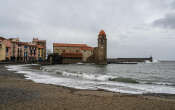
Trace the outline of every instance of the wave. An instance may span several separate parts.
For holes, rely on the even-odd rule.
[[[140,81],[141,84],[145,84],[154,85],[160,85],[171,86],[175,86],[175,84],[174,83],[164,82],[152,82],[144,81]]]
[[[79,72],[75,73],[77,72],[73,73],[64,71],[63,72],[59,71],[60,72],[57,71],[58,74],[62,74],[62,76],[68,77],[72,77],[85,79],[89,80],[102,81],[107,81],[112,78],[114,78],[114,76],[106,75],[97,74],[87,73],[83,73]]]
[[[80,63],[75,63],[78,65],[84,65],[84,63],[78,62]]]
[[[101,81],[107,81],[111,78],[115,78],[113,76],[109,75],[95,74],[89,73],[77,72],[65,70],[54,70],[56,71],[44,68],[43,71],[50,72],[54,72],[58,75],[60,75],[66,77],[78,78],[90,80]]]
[[[21,73],[25,74],[26,78],[38,83],[51,84],[64,86],[73,88],[82,89],[86,89],[95,90],[102,89],[115,92],[127,93],[134,94],[153,93],[164,93],[175,94],[175,88],[171,86],[167,86],[168,83],[160,82],[153,82],[149,84],[145,84],[152,81],[140,80],[132,78],[127,78],[119,77],[109,74],[110,73],[104,74],[94,74],[90,73],[76,72],[65,70],[56,70],[50,67],[48,68],[43,68],[43,70],[32,70],[27,68],[26,65],[17,65],[15,66],[11,65],[13,66],[8,66],[9,69],[18,73]],[[52,73],[54,74],[49,74]],[[88,80],[83,80],[86,79]]]
[[[74,72],[70,72],[57,70],[56,73],[65,77],[69,77],[80,78],[89,80],[102,81],[113,81],[117,82],[130,83],[140,83],[136,80],[131,78],[126,78],[114,76],[106,74],[107,75],[101,74],[96,74],[88,73]]]
[[[128,83],[140,83],[136,80],[131,78],[124,78],[121,77],[117,78],[112,78],[108,80],[110,81],[114,81]]]
[[[132,78],[120,77],[114,76],[107,74],[100,74],[86,73],[80,72],[66,71],[56,70],[56,74],[59,75],[69,78],[69,77],[83,79],[89,80],[100,81],[105,81],[120,82],[125,83],[140,84],[138,83],[142,84],[157,85],[161,85],[174,86],[174,84],[173,83],[163,82],[157,82],[145,81]],[[50,72],[52,71],[53,73],[53,70],[49,70],[45,69],[45,71]]]
[[[8,69],[6,70],[12,71],[16,71],[26,68],[23,66],[29,65],[27,64],[25,65],[16,65],[4,66]]]
[[[120,82],[125,83],[140,84],[157,85],[171,86],[175,86],[175,84],[174,83],[164,82],[156,82],[148,80],[142,80],[131,78],[123,77],[119,77],[107,74],[102,74],[88,73],[78,72],[66,70],[58,70],[58,69],[56,70],[52,69],[42,68],[42,71],[45,72],[50,72],[48,73],[52,72],[67,78],[74,78],[90,80],[95,81],[105,81]],[[24,71],[22,70],[27,70],[27,67],[25,67],[29,65],[12,65],[10,66],[5,66],[9,69],[7,70],[13,71],[17,71],[17,73],[30,74],[31,74],[31,71]],[[26,75],[24,75],[27,77],[30,77]]]

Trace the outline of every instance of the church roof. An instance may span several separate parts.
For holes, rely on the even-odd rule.
[[[53,43],[53,46],[56,47],[88,47],[87,44],[72,44],[60,43]]]

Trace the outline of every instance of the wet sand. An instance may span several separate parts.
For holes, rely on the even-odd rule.
[[[16,74],[7,70],[6,69],[3,65],[0,65],[0,110],[175,110],[175,95],[161,94],[157,94],[135,95],[124,94],[109,92],[101,90],[97,91],[83,90],[74,89],[70,88],[44,84],[39,84],[29,80],[25,80],[23,75],[21,74]]]

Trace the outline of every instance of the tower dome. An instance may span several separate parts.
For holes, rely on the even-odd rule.
[[[100,31],[98,36],[102,36],[106,37],[106,32],[105,34],[104,30],[102,30]]]

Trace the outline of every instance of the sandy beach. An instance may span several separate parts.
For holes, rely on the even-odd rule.
[[[5,65],[0,65],[0,110],[175,110],[175,95],[161,94],[155,94],[137,95],[133,95],[117,93],[109,92],[101,90],[95,91],[74,89],[70,88],[44,84],[35,83],[32,81],[24,79],[24,76],[21,74],[16,74],[7,70],[4,66]]]

